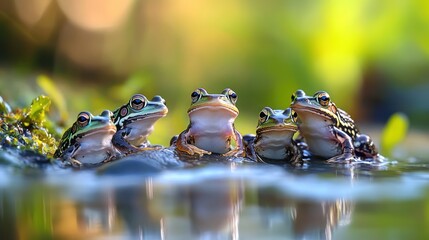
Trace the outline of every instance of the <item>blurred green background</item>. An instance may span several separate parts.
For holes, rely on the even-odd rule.
[[[0,0],[0,95],[14,107],[26,106],[39,94],[49,94],[36,82],[40,75],[46,76],[53,81],[65,103],[66,115],[60,115],[56,104],[51,107],[51,118],[62,122],[64,127],[68,127],[80,111],[85,110],[98,114],[104,109],[115,109],[127,101],[133,93],[144,93],[149,99],[158,94],[165,98],[170,111],[167,117],[159,121],[151,138],[151,142],[167,145],[171,136],[185,129],[188,123],[186,111],[190,103],[190,94],[196,87],[202,87],[213,93],[219,93],[226,87],[232,88],[239,95],[238,106],[241,111],[235,125],[244,134],[254,132],[259,111],[265,106],[282,109],[288,107],[291,94],[299,88],[310,94],[322,89],[328,91],[336,104],[350,113],[360,125],[382,126],[392,113],[399,111],[407,114],[413,129],[428,129],[429,109],[427,94],[429,90],[429,2],[421,0],[411,1],[400,0],[386,1],[361,0],[357,1],[316,1],[300,0],[240,1],[108,0],[41,0],[37,1],[15,0]]]

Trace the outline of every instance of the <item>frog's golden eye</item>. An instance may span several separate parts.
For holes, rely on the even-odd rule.
[[[232,90],[228,88],[225,89],[221,92],[226,95],[230,101],[234,104],[237,102],[238,97],[236,93]]]
[[[259,116],[259,122],[262,123],[266,122],[268,120],[269,114],[268,110],[264,108],[260,113]]]
[[[79,126],[84,127],[88,125],[90,121],[90,117],[91,118],[89,113],[87,112],[83,112],[79,113],[79,114],[77,118],[77,121],[76,121]]]
[[[136,94],[130,99],[130,103],[129,103],[132,109],[136,110],[140,110],[146,106],[147,102],[147,100],[145,96],[140,94]]]
[[[324,106],[328,106],[330,102],[330,98],[329,94],[325,92],[322,92],[317,95],[317,101],[318,101],[320,105]]]

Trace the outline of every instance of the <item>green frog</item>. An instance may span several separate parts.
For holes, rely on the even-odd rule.
[[[73,167],[80,167],[84,165],[97,165],[112,160],[112,158],[116,156],[117,151],[112,144],[112,137],[116,132],[116,128],[111,120],[112,112],[108,110],[104,110],[99,116],[94,116],[89,112],[84,111],[78,114],[77,119],[74,123],[62,136],[59,146],[55,152],[54,157],[70,162]]]
[[[240,112],[236,106],[238,96],[234,91],[228,88],[224,89],[221,94],[209,94],[204,88],[197,88],[191,95],[192,102],[187,112],[190,120],[188,127],[176,138],[171,142],[179,153],[190,155],[195,155],[200,156],[213,153],[220,154],[224,156],[244,156],[243,144],[241,135],[234,126],[234,121]],[[235,146],[233,149],[233,142],[235,142]]]
[[[125,154],[150,149],[156,148],[159,146],[154,146],[150,144],[147,138],[152,132],[154,129],[154,125],[157,120],[166,116],[168,112],[168,109],[163,98],[157,95],[153,97],[150,101],[142,94],[135,94],[130,98],[129,102],[123,105],[113,112],[113,121],[117,128],[117,132],[113,137],[112,141],[115,147]]]
[[[259,118],[256,130],[256,135],[247,135],[243,136],[244,145],[246,146],[246,152],[248,157],[254,160],[267,163],[276,163],[289,162],[295,165],[302,163],[302,155],[299,147],[293,138],[294,134],[297,132],[298,128],[294,119],[294,115],[290,108],[283,110],[274,110],[269,107],[264,107],[259,114]]]
[[[360,133],[354,121],[348,113],[341,109],[337,108],[334,102],[332,102],[328,93],[324,91],[318,91],[312,96],[306,96],[304,91],[298,90],[292,97],[292,102],[290,106],[298,115],[298,127],[300,133],[304,138],[312,155],[328,158],[328,162],[348,162],[355,161],[357,158],[378,160],[382,159],[370,137]]]

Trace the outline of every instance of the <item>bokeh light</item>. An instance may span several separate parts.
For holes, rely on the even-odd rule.
[[[259,111],[264,107],[284,108],[288,106],[291,94],[299,88],[311,94],[318,90],[327,90],[336,104],[347,111],[361,124],[382,125],[393,112],[403,112],[409,116],[412,128],[427,129],[429,104],[423,99],[428,88],[429,36],[427,32],[429,25],[428,3],[422,0],[412,1],[341,1],[331,0],[322,2],[273,0],[269,2],[227,1],[190,1],[156,0],[134,1],[68,0],[12,1],[0,0],[0,95],[17,107],[28,104],[29,99],[43,92],[34,80],[41,74],[50,77],[66,99],[70,117],[85,109],[97,113],[105,109],[113,110],[128,100],[131,95],[139,92],[151,97],[158,94],[165,98],[170,109],[169,116],[160,121],[153,138],[166,145],[170,137],[184,129],[188,123],[186,111],[190,103],[189,95],[195,88],[204,87],[210,92],[219,92],[230,86],[239,96],[238,105],[240,112],[236,126],[244,133],[253,132]],[[7,84],[9,91],[3,90]],[[13,78],[15,83],[6,80]]]

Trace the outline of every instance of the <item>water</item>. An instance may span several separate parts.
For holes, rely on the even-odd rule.
[[[0,166],[0,231],[3,239],[429,239],[429,233],[429,163],[424,161],[407,162],[399,161],[378,166],[362,165],[350,166],[330,165],[320,162],[311,163],[302,168],[233,163],[215,164],[188,169],[167,170],[150,174],[100,175],[93,171],[54,171],[44,174],[4,166]]]

